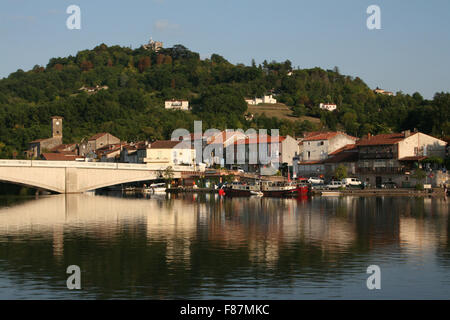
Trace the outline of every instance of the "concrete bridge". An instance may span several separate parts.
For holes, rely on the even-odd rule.
[[[0,181],[23,185],[64,194],[75,193],[80,193],[114,185],[133,182],[153,180],[161,178],[162,171],[168,166],[141,164],[115,163],[92,162],[60,161],[9,160],[0,160]],[[191,174],[195,172],[194,167],[186,166],[173,166],[174,179],[181,178],[182,174]]]

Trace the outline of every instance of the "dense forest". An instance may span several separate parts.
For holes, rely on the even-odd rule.
[[[293,69],[290,61],[253,63],[249,67],[241,64],[234,65],[218,54],[214,54],[208,59],[201,60],[199,54],[178,45],[155,52],[141,48],[137,49],[115,46],[109,47],[103,44],[93,49],[78,52],[76,56],[51,59],[45,67],[37,65],[30,71],[18,70],[0,81],[0,157],[22,157],[29,141],[50,136],[50,117],[55,115],[64,116],[64,143],[77,142],[95,133],[107,131],[126,141],[167,139],[175,128],[193,129],[194,120],[203,120],[203,128],[279,128],[282,135],[288,134],[299,137],[304,131],[320,129],[343,130],[354,136],[414,129],[440,137],[450,135],[450,93],[436,93],[433,100],[426,100],[418,93],[409,96],[399,92],[394,96],[376,95],[360,78],[342,75],[336,66],[334,70],[310,69]],[[320,118],[320,126],[306,121],[293,121],[270,118],[262,115],[246,121],[247,106],[243,97],[261,96],[267,93],[273,93],[279,101],[292,108],[294,115],[300,117],[306,115]],[[164,110],[164,101],[172,98],[189,100],[192,106],[192,112]],[[78,90],[84,86],[97,86],[107,85],[110,89],[91,94]],[[318,107],[321,102],[336,103],[339,109],[334,112],[321,111]]]

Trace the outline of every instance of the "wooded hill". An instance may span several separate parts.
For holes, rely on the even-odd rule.
[[[50,117],[55,115],[64,116],[64,143],[76,142],[95,133],[107,131],[127,141],[167,139],[175,128],[193,129],[194,120],[203,120],[203,128],[268,128],[279,128],[282,135],[300,136],[304,130],[315,130],[320,128],[340,129],[356,136],[416,128],[426,133],[442,136],[450,134],[450,93],[437,93],[432,101],[423,99],[419,92],[409,96],[398,92],[395,96],[376,95],[360,78],[341,75],[338,69],[324,70],[319,68],[294,70],[290,61],[280,62],[267,62],[257,65],[253,62],[250,66],[232,64],[220,55],[214,54],[208,59],[201,60],[199,55],[180,45],[154,52],[141,48],[133,50],[129,48],[102,44],[91,50],[79,51],[76,56],[51,59],[46,67],[37,65],[30,71],[18,70],[0,81],[0,158],[11,157],[15,152],[19,158],[31,140],[50,136]],[[248,109],[243,97],[261,96],[268,93],[275,94],[278,102],[286,104],[296,117],[309,116],[320,118],[320,124],[266,116],[260,113],[250,121],[244,120]],[[164,110],[164,99],[189,99],[193,112]],[[334,112],[321,111],[318,107],[321,102],[336,103],[339,109]],[[109,87],[94,94],[90,94],[79,90],[82,86],[93,87],[97,85]]]

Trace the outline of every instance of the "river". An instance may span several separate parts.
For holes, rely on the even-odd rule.
[[[297,199],[253,198],[221,198],[217,195],[158,195],[147,198],[89,195],[48,195],[37,198],[0,198],[0,299],[446,299],[450,298],[450,240],[449,199],[442,198],[400,197],[320,197]],[[68,290],[66,268],[76,264],[81,270],[81,290]],[[379,265],[381,273],[381,290],[369,290],[366,284],[369,265]]]

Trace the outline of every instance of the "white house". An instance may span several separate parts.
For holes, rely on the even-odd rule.
[[[245,99],[246,103],[250,105],[257,105],[262,103],[267,104],[276,104],[277,102],[277,100],[272,96],[274,95],[264,95],[263,98],[256,98],[256,97],[253,99]]]
[[[309,135],[303,141],[303,154],[302,161],[306,162],[311,161],[316,161],[323,160],[328,158],[329,154],[347,145],[356,143],[357,138],[348,135],[342,132],[317,132]]]
[[[273,95],[265,95],[263,98],[263,103],[268,104],[276,104],[277,102],[277,101],[274,97],[273,99]]]
[[[328,104],[320,103],[320,109],[329,111],[333,111],[337,109],[337,105],[335,104]]]
[[[150,144],[147,148],[147,155],[143,162],[153,164],[162,164],[170,166],[177,165],[191,165],[195,162],[196,154],[194,149],[192,143],[185,141],[174,141],[167,140],[163,141],[156,141]]]
[[[165,109],[182,110],[189,110],[189,101],[185,100],[168,100],[170,101],[165,101]]]

